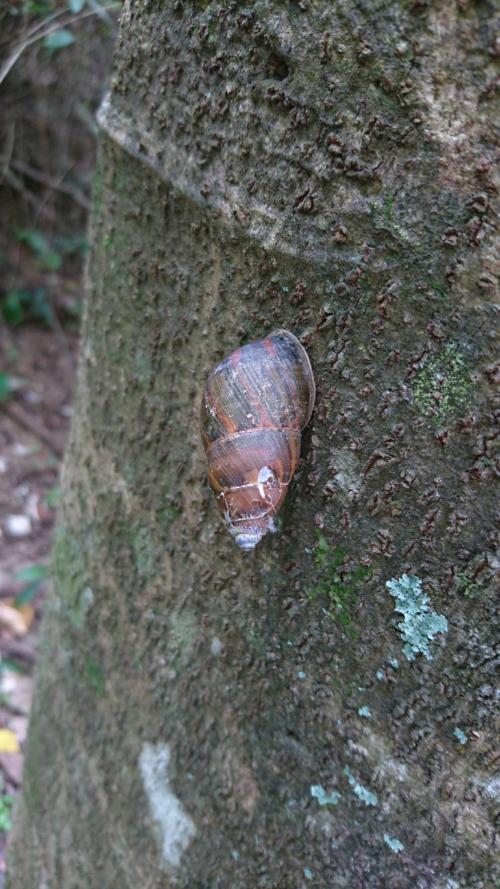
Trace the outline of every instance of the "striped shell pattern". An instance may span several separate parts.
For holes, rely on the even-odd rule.
[[[309,421],[314,406],[315,386],[311,364],[304,348],[292,333],[279,329],[264,339],[239,348],[217,366],[209,377],[203,398],[202,415],[202,434],[208,462],[208,477],[227,528],[238,545],[245,551],[252,550],[267,532],[276,530],[274,519],[283,502],[299,460],[301,433]]]

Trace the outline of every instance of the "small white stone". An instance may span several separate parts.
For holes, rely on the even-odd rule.
[[[32,404],[38,404],[43,400],[40,394],[33,390],[26,390],[24,394],[26,401]]]
[[[16,443],[13,447],[14,454],[17,456],[22,457],[29,455],[32,451],[31,448],[21,443]]]
[[[23,514],[19,515],[11,515],[7,516],[4,523],[4,527],[7,534],[12,537],[21,538],[28,536],[31,532],[31,519],[26,515]]]

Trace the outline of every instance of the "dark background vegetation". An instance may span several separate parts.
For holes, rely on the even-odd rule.
[[[86,226],[91,196],[97,133],[95,113],[108,83],[118,4],[93,0],[69,0],[65,2],[3,1],[0,10],[0,471],[0,886],[3,878],[3,854],[13,800],[20,787],[38,625],[48,567],[51,535],[59,493],[58,476],[71,405],[82,294],[82,275],[87,249]]]

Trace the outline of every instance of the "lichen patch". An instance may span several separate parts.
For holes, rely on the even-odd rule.
[[[164,863],[172,868],[179,868],[182,856],[197,832],[194,822],[185,811],[181,802],[171,789],[169,779],[170,750],[169,745],[144,743],[139,759],[139,767],[152,818],[155,824],[159,848]]]

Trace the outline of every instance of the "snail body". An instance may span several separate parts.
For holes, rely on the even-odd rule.
[[[238,546],[246,551],[251,550],[267,532],[276,530],[274,520],[284,500],[300,456],[301,433],[311,418],[315,397],[315,385],[311,365],[306,351],[294,335],[287,330],[277,330],[262,340],[248,344],[236,350],[217,366],[209,376],[202,404],[202,434],[208,462],[208,477],[226,525]]]

